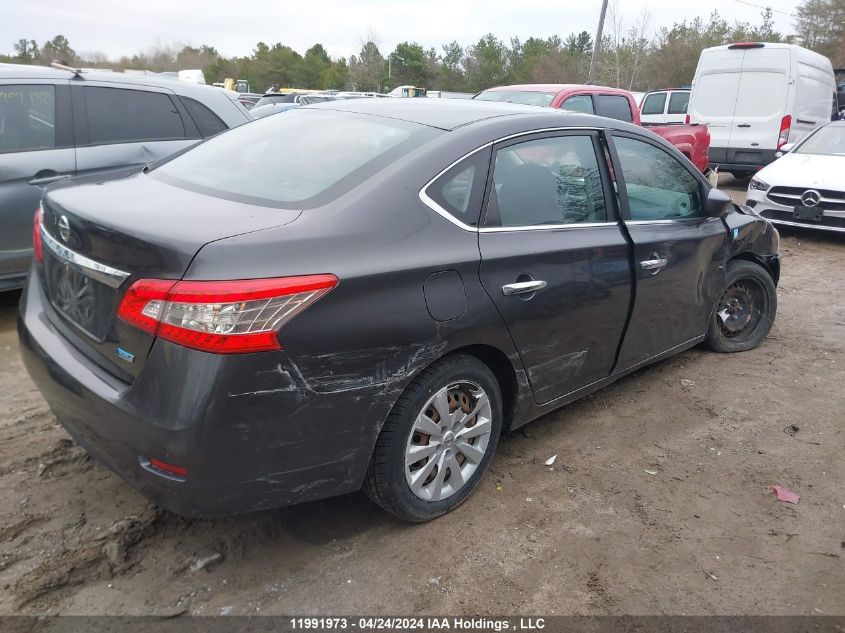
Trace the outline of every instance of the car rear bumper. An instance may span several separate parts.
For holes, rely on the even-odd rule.
[[[775,202],[768,198],[765,192],[749,189],[747,196],[747,204],[757,213],[772,223],[777,225],[807,228],[836,232],[845,233],[845,211],[824,211],[820,222],[801,220],[796,219],[793,208]]]
[[[709,166],[714,169],[718,167],[719,171],[731,172],[736,171],[750,172],[757,171],[774,161],[776,157],[776,150],[751,149],[715,147],[711,146],[709,150]]]
[[[346,493],[360,488],[379,426],[354,420],[374,420],[369,391],[317,393],[290,380],[297,370],[284,352],[228,356],[201,353],[157,340],[140,376],[131,385],[114,378],[85,356],[56,330],[46,312],[52,310],[45,298],[36,275],[31,276],[20,305],[18,324],[21,353],[25,366],[61,424],[80,445],[159,506],[184,516],[220,516],[261,510]],[[148,466],[150,458],[187,468],[187,477],[169,475]]]

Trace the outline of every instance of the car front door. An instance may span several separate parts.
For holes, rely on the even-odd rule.
[[[695,173],[693,167],[684,163],[657,142],[632,133],[614,132],[612,136],[613,160],[625,226],[634,245],[634,266],[636,278],[635,301],[630,321],[620,352],[617,370],[624,370],[640,364],[666,351],[694,344],[706,334],[712,313],[725,284],[727,231],[721,218],[708,217],[705,213],[706,185]]]
[[[75,173],[75,159],[72,133],[69,86],[67,81],[52,81],[48,83],[32,81],[17,81],[13,84],[0,84],[0,224],[0,288],[19,285],[28,268],[32,253],[32,228],[33,216],[44,187],[50,183]]]
[[[87,82],[83,85],[73,85],[74,121],[78,136],[77,167],[79,175],[137,165],[145,165],[166,157],[197,142],[200,137],[198,130],[178,98],[168,91],[153,87],[142,87],[109,83]]]
[[[542,404],[607,376],[613,367],[629,308],[631,287],[628,244],[620,224],[616,220],[616,209],[604,160],[598,133],[580,130],[520,137],[494,146],[483,221],[479,233],[481,281],[506,324],[520,356],[536,400]]]

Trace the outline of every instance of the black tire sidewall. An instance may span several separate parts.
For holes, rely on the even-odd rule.
[[[714,351],[727,353],[745,351],[758,347],[767,336],[773,324],[777,311],[777,295],[776,288],[770,274],[759,264],[744,260],[735,260],[728,263],[724,293],[733,283],[742,279],[749,278],[758,282],[766,296],[766,306],[752,335],[738,340],[727,337],[722,334],[718,319],[718,307],[722,298],[721,294],[714,307],[707,339],[708,346]]]
[[[390,447],[387,461],[388,477],[382,484],[379,496],[390,502],[382,505],[391,512],[408,521],[420,522],[429,520],[445,514],[463,503],[476,487],[483,476],[496,449],[502,426],[502,403],[499,385],[495,377],[488,367],[474,357],[459,356],[436,364],[423,373],[420,382],[409,387],[410,397],[403,403],[400,410],[392,412],[385,425],[394,425],[395,438]],[[491,433],[485,456],[468,482],[458,492],[443,500],[434,502],[421,499],[413,493],[407,483],[405,473],[406,445],[416,417],[434,393],[451,383],[468,380],[480,385],[489,398],[491,407]]]

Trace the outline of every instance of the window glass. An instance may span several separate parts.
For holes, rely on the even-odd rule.
[[[93,87],[84,87],[90,143],[95,144],[152,140],[178,139],[185,138],[184,124],[176,107],[167,94],[139,90]]]
[[[628,197],[631,220],[650,220],[679,219],[704,216],[701,198],[701,186],[697,178],[690,173],[678,160],[665,151],[644,142],[624,137],[614,137],[614,143],[616,147]]]
[[[839,125],[829,125],[820,129],[813,134],[796,149],[794,153],[803,154],[811,154],[828,155],[845,156],[845,126]]]
[[[666,98],[666,93],[654,93],[647,96],[647,97],[643,104],[641,113],[644,115],[656,115],[663,114]]]
[[[55,88],[51,85],[1,85],[0,90],[0,153],[30,150],[50,149],[55,147]]]
[[[561,107],[561,109],[577,112],[581,112],[590,114],[594,114],[594,111],[592,99],[590,95],[575,95],[565,100]]]
[[[227,129],[229,129],[217,115],[207,107],[194,99],[187,97],[180,97],[183,104],[196,124],[202,136],[207,137],[212,136]]]
[[[425,193],[442,208],[462,222],[473,226],[477,224],[480,211],[490,154],[489,150],[481,150],[462,161],[447,171],[426,189]]]
[[[496,153],[493,181],[494,189],[489,200],[485,223],[494,226],[531,226],[535,225],[601,222],[607,220],[602,184],[593,142],[591,136],[561,136],[534,140],[506,147]]]
[[[690,92],[673,92],[670,97],[669,101],[668,114],[685,114],[687,113],[690,96]]]
[[[513,90],[487,90],[474,97],[477,100],[513,103],[525,105],[542,106],[549,106],[557,93],[553,92],[525,91]]]
[[[443,132],[435,128],[394,119],[317,109],[294,109],[281,116],[268,116],[218,135],[165,163],[151,172],[151,176],[188,189],[228,199],[260,205],[293,208],[308,208],[324,204],[364,182],[380,171]]]
[[[633,118],[629,102],[626,97],[617,95],[596,95],[595,99],[596,105],[596,112],[598,115],[628,122],[632,122]]]

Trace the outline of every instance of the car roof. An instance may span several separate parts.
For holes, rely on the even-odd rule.
[[[550,109],[515,104],[457,99],[400,98],[370,99],[338,100],[304,106],[305,109],[323,109],[352,112],[392,118],[446,130],[451,130],[483,120],[512,115],[520,115],[541,117],[549,115]],[[563,112],[551,110],[559,115]]]
[[[599,91],[617,94],[622,94],[627,95],[628,91],[622,89],[604,86],[581,84],[570,84],[562,83],[560,84],[523,84],[498,86],[485,90],[484,92],[495,90],[510,91],[537,92],[553,92],[557,93],[565,91],[582,90],[587,90],[592,92]]]
[[[0,80],[31,79],[54,80],[67,80],[108,82],[170,89],[181,94],[189,95],[198,91],[205,91],[209,90],[220,91],[221,89],[217,87],[180,80],[176,77],[170,77],[158,75],[138,75],[106,70],[90,69],[81,70],[79,75],[62,69],[44,66],[0,63]]]

